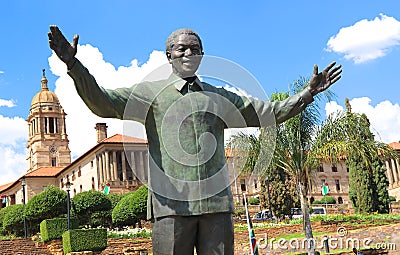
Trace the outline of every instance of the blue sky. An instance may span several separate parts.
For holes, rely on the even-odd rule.
[[[31,99],[40,89],[41,70],[45,68],[51,91],[56,91],[67,114],[67,129],[74,158],[95,144],[93,127],[98,119],[88,113],[79,115],[84,107],[79,101],[61,63],[53,56],[48,44],[47,34],[49,25],[54,24],[59,26],[69,40],[76,33],[80,35],[78,55],[85,64],[106,87],[127,86],[136,79],[129,80],[125,77],[147,69],[143,65],[153,66],[164,61],[165,38],[174,30],[183,27],[191,27],[200,34],[206,54],[226,58],[241,65],[257,78],[268,95],[277,91],[286,91],[290,83],[300,76],[310,77],[315,63],[322,69],[333,60],[343,65],[343,78],[331,88],[336,95],[336,101],[322,106],[322,114],[342,108],[346,97],[350,98],[355,109],[367,113],[375,130],[385,142],[400,141],[400,98],[399,93],[400,75],[400,4],[396,1],[281,1],[166,1],[23,1],[14,0],[1,3],[0,14],[0,25],[2,36],[0,48],[0,163],[1,185],[26,171],[25,152],[27,129],[24,119],[28,116]],[[93,138],[83,142],[77,131],[84,118],[87,127],[84,131],[93,132]],[[112,128],[114,121],[106,120],[112,131],[117,132],[120,128]]]

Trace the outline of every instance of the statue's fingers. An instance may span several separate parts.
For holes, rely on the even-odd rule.
[[[338,76],[332,79],[331,80],[331,84],[335,83],[337,81],[342,77],[340,76]]]
[[[332,67],[336,65],[336,62],[334,61],[328,65],[324,70],[326,72],[328,72]]]
[[[343,66],[339,65],[333,68],[333,69],[329,71],[329,74],[333,74],[337,72],[338,71],[342,72],[341,71],[341,67]]]
[[[339,76],[342,72],[341,68],[340,70],[336,70],[333,74],[332,72],[329,77],[332,79],[337,78],[335,77]]]
[[[313,73],[314,75],[318,75],[318,67],[315,63],[314,65],[314,69]]]
[[[79,35],[77,34],[75,34],[72,42],[73,47],[76,48],[78,43],[79,37]]]

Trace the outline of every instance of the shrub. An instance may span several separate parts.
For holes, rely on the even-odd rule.
[[[53,219],[49,219],[43,220],[40,224],[40,231],[42,239],[45,242],[56,239],[61,239],[64,232],[68,230],[68,219],[66,218],[55,218]],[[70,228],[73,229],[78,227],[78,222],[77,218],[70,218]]]
[[[336,204],[336,199],[334,197],[330,196],[324,196],[321,200],[317,200],[313,201],[313,204]]]
[[[112,212],[112,221],[114,225],[120,226],[129,225],[133,225],[141,220],[146,218],[147,204],[147,197],[148,191],[147,187],[144,185],[137,190],[133,193],[130,193],[122,198],[115,207]]]
[[[104,250],[107,246],[107,229],[102,228],[100,229],[74,229],[67,231],[62,234],[62,239],[64,254],[71,252],[86,251],[97,251]]]
[[[0,234],[6,234],[6,232],[3,228],[3,221],[6,214],[11,210],[13,210],[13,207],[12,206],[8,206],[6,207],[1,209],[0,212]]]
[[[115,207],[118,203],[125,195],[123,194],[109,194],[106,196],[109,201],[110,199],[111,205],[111,209],[115,208]]]
[[[65,191],[61,190],[57,187],[53,186],[48,186],[45,190],[31,198],[27,204],[24,211],[27,218],[35,220],[39,222],[46,219],[50,219],[66,213],[67,209],[66,207],[67,199],[67,195]]]
[[[106,211],[111,209],[111,200],[107,199],[106,195],[101,192],[93,190],[85,191],[77,194],[73,199],[73,207],[75,212],[79,217],[81,225],[87,223],[91,225],[91,217],[94,212],[102,211]]]
[[[260,200],[258,198],[254,197],[253,197],[249,199],[248,202],[250,205],[259,205],[260,204]]]
[[[117,204],[124,196],[123,194],[110,194],[106,195],[106,197],[110,202],[112,207],[108,210],[104,211],[97,211],[92,213],[90,218],[91,226],[96,227],[100,226],[104,227],[108,227],[112,226],[112,211]]]
[[[96,227],[100,226],[104,227],[108,227],[112,225],[112,218],[111,213],[112,215],[112,210],[108,210],[106,211],[99,211],[92,213],[90,220],[91,224],[92,227]]]
[[[20,204],[15,204],[7,207],[5,207],[9,209],[8,210],[4,216],[3,221],[3,230],[10,233],[14,234],[18,236],[22,236],[24,233],[24,214],[23,216],[24,209],[24,205]]]

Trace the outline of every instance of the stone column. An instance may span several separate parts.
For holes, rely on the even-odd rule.
[[[122,172],[124,176],[123,177],[124,180],[126,180],[126,159],[124,151],[121,151],[121,158],[122,168]]]
[[[117,162],[116,151],[113,151],[113,170],[114,180],[119,180],[118,174],[117,171]]]
[[[102,173],[101,162],[101,157],[98,155],[96,155],[96,165],[97,171],[99,178],[99,182],[100,184],[104,182],[103,171]]]
[[[393,186],[398,185],[399,183],[399,179],[398,172],[396,168],[396,164],[394,160],[395,159],[391,159],[392,172],[393,172],[394,179]]]
[[[391,168],[390,167],[389,161],[386,160],[385,162],[386,168],[386,173],[388,178],[389,184],[389,188],[393,187],[393,173]]]
[[[103,151],[101,154],[102,167],[103,177],[104,177],[103,182],[106,182],[107,180],[106,164],[105,163],[105,155]]]
[[[136,174],[135,167],[135,155],[134,151],[131,151],[130,154],[130,165],[132,172],[132,173],[135,177],[137,173]]]
[[[398,178],[397,187],[400,187],[400,165],[398,160],[396,158],[396,162],[395,160],[396,164]]]
[[[137,171],[141,171],[140,172],[139,176],[144,176],[145,172],[144,165],[144,157],[145,153],[142,152],[144,151],[140,151],[139,154],[140,161],[139,159],[140,167],[141,168]]]
[[[106,167],[105,167],[107,179],[107,181],[110,181],[111,179],[110,163],[109,153],[110,152],[106,151],[104,152],[105,156],[105,163]]]

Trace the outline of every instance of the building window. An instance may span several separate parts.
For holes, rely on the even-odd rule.
[[[77,194],[76,189],[74,189],[73,192],[74,196]]]
[[[323,186],[326,182],[325,179],[321,179],[321,183]]]
[[[75,171],[73,171],[72,176],[72,181],[76,180],[75,179]]]
[[[241,191],[246,191],[245,179],[241,179],[240,181]]]
[[[93,176],[92,179],[92,190],[95,190],[95,180]]]
[[[338,197],[338,204],[343,204],[343,200],[342,197]]]
[[[54,119],[53,117],[49,117],[48,123],[49,125],[49,132],[50,134],[54,134],[55,132]]]
[[[340,184],[338,179],[335,180],[336,190],[339,191],[340,191]]]
[[[336,164],[332,164],[331,169],[332,167],[332,172],[337,172],[337,168]]]
[[[254,187],[256,190],[258,186],[257,185],[257,180],[254,180]]]
[[[83,186],[81,184],[80,186],[80,192],[84,191],[83,190]]]
[[[81,175],[81,167],[79,165],[78,173],[77,174],[79,178]]]
[[[323,165],[324,164],[319,164],[318,168],[318,172],[324,172]]]
[[[349,172],[349,167],[346,167],[347,172]]]
[[[90,162],[90,166],[92,169],[94,165],[93,160]]]
[[[57,163],[56,158],[51,158],[51,166],[57,166]]]

